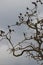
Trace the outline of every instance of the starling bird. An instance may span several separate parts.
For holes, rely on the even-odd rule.
[[[1,34],[4,34],[5,32],[1,30],[0,29]]]
[[[8,27],[9,28],[10,28],[9,24]]]
[[[28,6],[26,9],[29,10]]]
[[[0,36],[2,36],[5,32],[1,30],[0,31]]]
[[[36,2],[32,2],[32,5],[33,3],[36,7],[37,6]]]
[[[25,37],[25,33],[23,33],[24,35]]]

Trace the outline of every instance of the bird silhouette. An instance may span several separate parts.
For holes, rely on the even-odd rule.
[[[25,37],[25,33],[23,33],[24,35]]]
[[[32,5],[33,3],[36,7],[37,6],[36,2],[32,2]]]
[[[8,28],[10,28],[10,25],[8,25]]]
[[[0,30],[0,36],[2,36],[5,32],[2,30]]]
[[[0,30],[0,33],[2,34],[6,33],[2,30]]]

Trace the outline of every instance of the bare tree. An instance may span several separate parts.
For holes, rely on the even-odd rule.
[[[41,0],[37,0],[36,2],[32,2],[32,5],[34,5],[34,8],[30,9],[32,8],[27,7],[26,10],[27,10],[24,16],[23,15],[21,12],[19,16],[18,15],[19,19],[19,22],[15,22],[17,23],[14,25],[8,25],[8,31],[6,34],[5,31],[1,30],[0,31],[0,39],[1,37],[0,41],[1,40],[5,39],[9,41],[9,42],[12,47],[13,48],[9,48],[10,50],[13,54],[13,56],[18,57],[23,55],[23,53],[26,53],[28,57],[29,56],[30,56],[36,60],[39,60],[37,61],[42,60],[43,60],[43,46],[42,48],[43,44],[43,18],[41,19],[39,19],[38,14],[39,16],[38,12],[37,8],[38,10],[38,4],[39,2],[42,6],[43,4]],[[14,46],[12,42],[11,41],[11,33],[14,32],[14,29],[11,29],[11,27],[16,26],[21,26],[22,24],[26,25],[28,28],[28,32],[30,30],[34,30],[30,32],[32,33],[33,31],[33,35],[29,35],[29,33],[28,34],[29,36],[27,38],[27,33],[23,32],[24,39],[18,43],[18,44]],[[16,54],[17,51],[19,51],[21,52]],[[29,44],[26,43],[27,41],[28,43]],[[25,19],[26,16],[26,21]],[[23,45],[24,43],[24,47]],[[29,42],[30,41],[32,42]],[[35,42],[34,43],[34,41],[35,41]]]

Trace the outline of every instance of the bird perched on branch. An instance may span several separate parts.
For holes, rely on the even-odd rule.
[[[5,32],[2,30],[0,30],[0,36],[2,36]]]
[[[2,34],[6,33],[2,30],[0,30],[1,34]]]
[[[32,5],[33,3],[36,7],[37,6],[36,2],[32,2]]]

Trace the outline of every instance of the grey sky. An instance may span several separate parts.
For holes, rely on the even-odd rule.
[[[18,15],[23,8],[24,10],[24,7],[26,7],[28,3],[28,0],[27,1],[27,2],[26,4],[26,0],[25,1],[23,0],[17,0],[19,1],[15,0],[0,0],[0,26],[2,24],[3,25],[7,25],[8,23],[11,24],[15,22],[16,21],[18,20],[16,20]]]
[[[28,4],[30,4],[29,0],[0,0],[0,27],[1,29],[6,28],[8,24],[15,24],[15,22],[18,20],[18,16],[20,12],[25,12],[26,10],[25,8],[28,6]],[[1,45],[1,43],[3,44],[3,46],[0,46],[0,65],[39,65],[36,63],[36,61],[32,61],[32,60],[30,60],[24,56],[18,58],[13,57],[11,54],[10,54],[6,51],[7,50],[7,46],[6,45],[4,45],[7,42],[5,41],[5,43],[3,43],[3,41],[2,42],[0,42],[0,45]],[[20,31],[19,35],[17,33],[15,34],[15,38],[14,39],[17,40],[14,42],[19,41],[20,38],[19,36],[21,35],[21,38],[22,38],[22,35],[21,34],[22,34],[21,30],[23,30],[26,31],[24,30],[25,28],[23,29],[23,27],[18,29],[18,32]],[[42,14],[43,15],[43,9],[42,8],[43,8],[43,5],[42,8],[40,7],[41,8]],[[18,37],[16,37],[17,35]],[[17,30],[16,28],[15,28]],[[21,30],[20,30],[21,29]],[[3,51],[3,52],[2,52]]]

